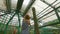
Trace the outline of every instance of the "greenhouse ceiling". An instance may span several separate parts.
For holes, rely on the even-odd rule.
[[[36,10],[36,15],[37,15],[37,17],[39,19],[39,21],[48,22],[57,19],[56,15],[54,11],[51,13],[42,18],[39,18],[42,17],[44,14],[48,13],[54,9],[50,7],[50,6],[43,2],[43,0],[25,0],[23,2],[22,8],[20,10],[25,15],[25,12],[28,13],[32,19],[33,18],[33,15],[32,15],[32,7],[35,7]],[[53,6],[56,8],[60,6],[60,0],[44,0],[45,1]],[[6,9],[6,5],[5,5],[6,3],[5,0],[0,0],[0,8],[1,10],[8,10]],[[11,9],[14,9],[15,11],[16,7],[17,7],[17,2],[18,0],[11,0]],[[60,8],[58,10],[60,11]],[[58,12],[60,16],[60,13]],[[53,15],[53,16],[50,16],[50,15]],[[39,14],[39,13],[41,13]],[[50,16],[50,17],[49,16]],[[17,19],[17,18],[16,19]]]

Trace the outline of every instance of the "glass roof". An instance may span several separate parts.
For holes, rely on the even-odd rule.
[[[32,14],[32,7],[35,7],[36,11],[37,18],[41,17],[47,13],[53,10],[53,8],[50,7],[50,6],[48,7],[48,5],[43,2],[42,2],[43,0],[41,1],[41,0],[36,0],[30,8],[29,10],[28,13],[30,15],[30,17],[32,17],[33,18],[33,14]],[[40,19],[39,19],[39,21],[42,20],[43,22],[48,22],[57,19],[56,15],[54,11],[51,13]],[[52,4],[52,6],[55,6],[56,9],[58,6],[60,6],[60,3],[59,4],[60,0],[57,0],[57,1],[56,0],[45,0],[47,3]],[[24,12],[31,0],[24,0],[21,10],[22,12]],[[1,10],[6,10],[5,1],[4,0],[0,0],[0,8]],[[16,9],[17,3],[18,0],[11,0],[11,7],[12,9]],[[51,15],[53,14],[53,16],[49,17]],[[58,12],[60,17],[60,13]],[[56,1],[55,3],[52,2]],[[44,8],[48,7],[47,9]],[[49,8],[51,8],[50,10]],[[42,10],[44,10],[43,12]],[[60,9],[57,9],[60,10]],[[58,4],[57,3],[58,3]],[[57,4],[57,5],[56,4]],[[45,9],[45,10],[44,9]],[[48,9],[49,9],[49,10]],[[42,11],[42,12],[41,11]],[[40,12],[41,12],[41,13]],[[40,13],[40,14],[39,13]],[[39,15],[38,15],[39,14]],[[14,19],[15,19],[15,18]]]
[[[48,7],[48,5],[43,2],[39,0],[36,0],[35,3],[32,5],[32,7],[30,8],[29,12],[28,12],[31,16],[34,17],[32,16],[32,9],[31,9],[32,7],[35,7],[36,10],[36,14],[38,19],[39,19],[39,21],[42,21],[42,24],[44,23],[45,24],[46,22],[53,21],[54,20],[57,19],[57,16],[56,16],[55,11],[51,12],[54,9],[50,7]],[[44,0],[50,4],[52,4],[54,1],[56,1],[52,6],[55,6],[57,8],[58,6],[60,6],[60,0],[57,1],[56,0]],[[41,17],[47,13],[49,13],[50,11],[51,13],[45,16],[43,18],[39,19],[39,17]],[[60,16],[60,13],[58,12]],[[47,8],[48,7],[48,8]],[[46,9],[45,8],[46,8]],[[44,9],[45,9],[45,10]],[[42,12],[41,11],[42,11]],[[41,13],[40,12],[41,12]],[[40,14],[39,13],[40,13]],[[39,15],[38,15],[39,14]]]

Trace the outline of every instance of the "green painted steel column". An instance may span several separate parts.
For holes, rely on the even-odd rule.
[[[20,11],[19,10],[21,9],[23,4],[24,0],[18,0],[17,2],[16,11],[19,11],[19,13],[23,13]]]
[[[38,21],[36,16],[36,12],[34,6],[32,9],[33,14],[34,24],[34,31],[35,29],[34,33],[35,32],[34,34],[41,34],[39,33],[38,22],[37,24]]]
[[[54,9],[57,17],[60,23],[60,17],[57,10],[55,9]]]
[[[9,22],[12,20],[16,13],[14,13],[14,14],[9,20],[6,25],[4,32],[4,34],[6,34],[6,33],[8,26]]]
[[[23,1],[25,0],[18,0],[16,9],[16,13],[18,17],[19,26],[18,29],[18,34],[20,34],[20,18],[19,13],[21,13],[21,11],[19,11],[21,8],[23,4]]]
[[[11,0],[5,0],[5,5],[7,9],[7,12],[10,13],[11,9]]]
[[[20,25],[21,27],[20,22],[21,22],[20,19],[19,10],[17,13],[19,25],[18,30],[18,34],[21,34]]]
[[[21,9],[22,5],[24,0],[18,0],[16,9],[19,10]]]

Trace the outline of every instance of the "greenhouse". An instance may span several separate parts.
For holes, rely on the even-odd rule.
[[[60,34],[60,0],[0,0],[0,34],[22,34],[23,33],[25,34],[25,33],[29,33],[29,34]],[[26,31],[24,32],[24,29],[26,28]],[[25,16],[28,15],[28,17]],[[26,21],[24,22],[24,21]],[[25,22],[26,22],[26,23]]]

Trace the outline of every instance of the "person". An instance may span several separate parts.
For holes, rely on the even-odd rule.
[[[29,34],[29,30],[30,20],[30,16],[29,15],[25,15],[22,23],[22,33],[20,34]]]

